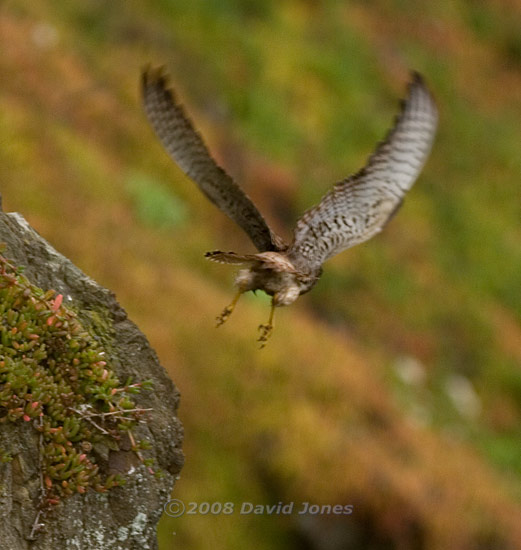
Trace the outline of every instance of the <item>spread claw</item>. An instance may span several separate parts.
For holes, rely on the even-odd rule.
[[[230,304],[224,308],[220,315],[216,317],[216,322],[217,320],[216,327],[217,327],[223,324],[228,319],[231,314],[233,310],[233,306],[232,308]]]
[[[258,330],[260,330],[261,334],[257,341],[261,343],[260,348],[261,350],[265,346],[267,341],[271,335],[273,331],[273,320],[275,305],[273,300],[272,302],[269,319],[267,324],[263,324],[259,325]]]
[[[236,294],[236,295],[233,300],[229,305],[224,308],[220,315],[216,317],[216,327],[218,327],[224,323],[229,317],[233,311],[236,304],[242,292],[241,291]]]
[[[258,328],[261,332],[261,334],[257,341],[261,343],[260,347],[261,349],[265,346],[267,341],[271,335],[273,330],[273,325],[271,324],[261,324]]]

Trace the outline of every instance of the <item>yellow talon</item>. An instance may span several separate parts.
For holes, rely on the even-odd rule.
[[[268,323],[259,325],[258,330],[260,330],[261,334],[257,341],[261,343],[260,347],[261,349],[265,346],[268,339],[271,335],[273,331],[274,326],[273,325],[273,321],[275,306],[273,299],[272,301],[271,308]]]
[[[218,327],[224,323],[229,317],[233,311],[237,302],[242,294],[242,291],[239,291],[234,298],[230,304],[224,308],[220,315],[216,317],[217,322],[216,327]]]

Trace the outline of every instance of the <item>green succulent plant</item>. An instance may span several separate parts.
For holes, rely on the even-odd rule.
[[[61,499],[76,493],[85,493],[89,487],[102,493],[125,482],[120,474],[106,474],[101,471],[94,448],[98,444],[103,444],[110,449],[118,449],[123,438],[127,438],[132,449],[153,475],[158,473],[151,468],[152,460],[143,458],[141,450],[147,448],[147,442],[136,441],[131,430],[148,410],[136,407],[130,395],[150,386],[148,381],[133,384],[131,380],[122,385],[110,365],[110,360],[99,341],[92,336],[79,319],[75,311],[63,303],[63,296],[52,290],[45,291],[32,284],[23,274],[23,269],[15,266],[3,256],[4,245],[0,249],[0,423],[13,422],[30,422],[38,434],[41,471],[41,507],[59,503]],[[8,449],[0,449],[0,463],[13,460]]]

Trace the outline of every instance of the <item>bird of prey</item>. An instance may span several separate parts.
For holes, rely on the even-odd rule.
[[[257,253],[241,254],[230,252],[215,251],[206,253],[206,257],[213,261],[244,266],[236,276],[235,281],[238,291],[233,300],[217,318],[217,326],[225,322],[232,312],[241,294],[248,291],[262,290],[272,297],[271,308],[268,323],[259,325],[261,348],[265,344],[273,329],[273,314],[276,307],[289,305],[316,284],[322,272],[322,264],[328,259],[346,249],[363,242],[380,232],[401,205],[405,194],[416,180],[429,154],[437,127],[437,109],[432,96],[420,75],[413,72],[406,99],[402,101],[400,111],[385,138],[377,147],[361,170],[334,185],[318,204],[305,212],[297,222],[291,243],[287,244],[268,225],[252,201],[227,173],[213,160],[202,138],[186,115],[171,89],[162,68],[154,69],[150,67],[144,70],[142,77],[142,94],[144,107],[149,121],[170,156],[216,206],[244,230],[257,249]]]

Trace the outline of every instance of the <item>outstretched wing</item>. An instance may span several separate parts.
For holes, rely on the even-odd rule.
[[[293,241],[288,251],[289,258],[302,272],[315,272],[324,261],[341,251],[367,240],[379,232],[400,206],[405,194],[412,186],[420,172],[429,154],[436,130],[438,117],[435,103],[421,76],[415,72],[409,86],[407,99],[402,102],[401,111],[397,117],[393,127],[371,156],[363,169],[356,174],[336,184],[332,190],[324,196],[320,203],[306,212],[297,222]]]
[[[167,78],[160,69],[149,68],[144,70],[142,77],[142,94],[144,107],[149,121],[169,154],[179,166],[198,186],[205,195],[223,212],[245,231],[259,251],[279,250],[284,246],[279,237],[273,233],[253,203],[233,180],[211,157],[201,137],[185,114],[183,108],[177,103],[173,91],[168,88]]]

